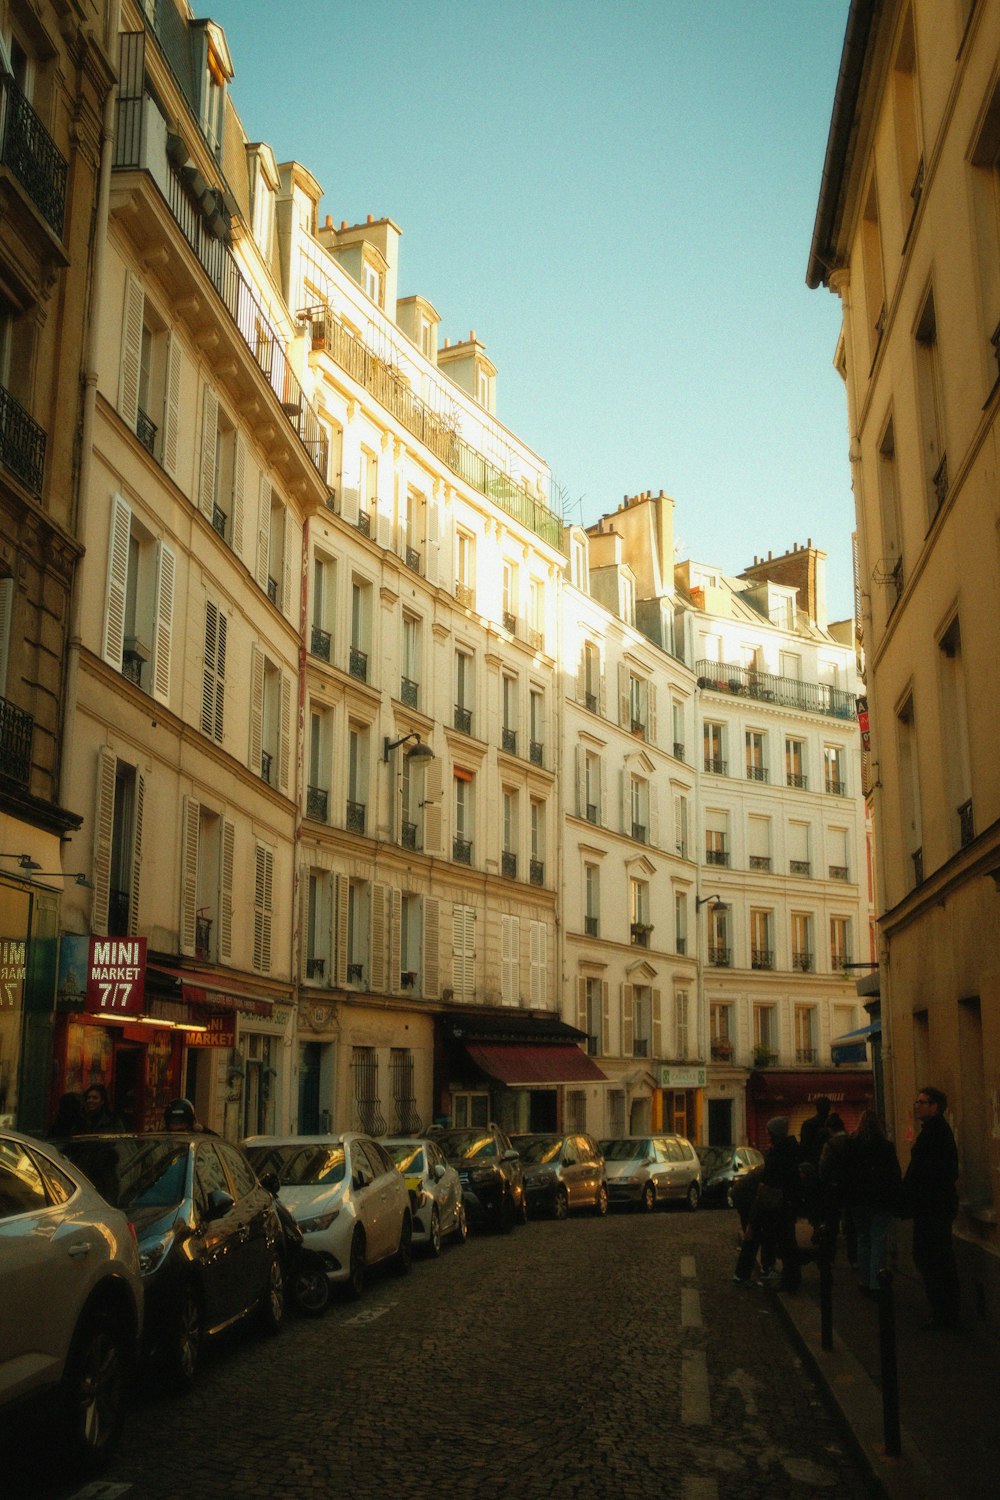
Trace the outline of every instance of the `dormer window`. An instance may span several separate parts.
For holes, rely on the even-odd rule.
[[[377,305],[382,306],[382,277],[378,268],[366,261],[364,265],[364,291]]]
[[[224,32],[217,24],[207,21],[193,24],[202,32],[204,64],[201,81],[200,125],[207,142],[217,158],[221,156],[225,117],[226,92],[228,83],[233,78],[233,68]]]
[[[484,368],[480,367],[477,371],[477,383],[476,398],[480,404],[489,409],[490,399],[490,377],[488,373]]]
[[[426,358],[433,359],[434,351],[434,331],[431,322],[425,317],[421,315],[419,323],[419,348]]]
[[[274,233],[276,195],[279,184],[277,170],[272,153],[266,145],[249,147],[252,220],[254,240],[266,260],[270,260]]]

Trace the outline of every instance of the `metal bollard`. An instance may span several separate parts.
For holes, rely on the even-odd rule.
[[[894,1303],[892,1289],[892,1273],[883,1269],[879,1274],[878,1310],[879,1320],[879,1339],[885,1452],[888,1457],[899,1457],[901,1450],[900,1417]]]
[[[832,1270],[832,1245],[829,1237],[824,1231],[818,1252],[818,1261],[820,1292],[821,1347],[825,1352],[833,1349],[832,1302],[833,1277]]]

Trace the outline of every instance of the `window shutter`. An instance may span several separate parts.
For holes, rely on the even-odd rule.
[[[609,808],[607,778],[607,756],[602,753],[599,757],[600,799],[599,822],[602,827],[607,827],[609,822]]]
[[[264,674],[264,655],[255,644],[251,648],[249,757],[251,771],[258,776],[262,776]]]
[[[230,961],[232,956],[232,926],[235,841],[235,825],[230,821],[223,819],[221,833],[220,888],[219,913],[219,960],[225,962]]]
[[[102,649],[103,659],[118,671],[122,670],[131,519],[131,508],[119,493],[112,495],[108,567],[107,596]]]
[[[271,940],[273,873],[273,852],[263,844],[257,842],[255,860],[254,940],[253,967],[259,973],[269,973],[271,965]]]
[[[647,837],[650,844],[656,847],[660,847],[659,830],[659,818],[658,789],[654,781],[650,780],[647,784],[648,814],[649,825]]]
[[[180,922],[180,952],[192,957],[196,950],[196,928],[200,815],[201,811],[200,802],[185,795],[182,807]]]
[[[631,724],[629,694],[629,678],[628,669],[625,663],[621,662],[618,666],[619,704],[619,724],[624,727],[629,728]]]
[[[14,593],[14,581],[12,577],[0,578],[0,696],[6,695],[10,634]]]
[[[280,710],[278,751],[279,789],[284,794],[288,794],[290,783],[291,737],[291,714],[292,684],[287,674],[282,673],[280,681]]]
[[[271,500],[271,486],[266,476],[261,474],[259,483],[255,567],[255,578],[259,587],[266,592],[268,583],[269,568]]]
[[[517,1004],[519,1000],[519,918],[505,915],[501,919],[501,1001],[505,1004]]]
[[[422,903],[422,965],[421,990],[424,998],[438,998],[440,993],[440,933],[439,902],[437,898],[424,897]]]
[[[623,833],[631,835],[631,824],[630,775],[624,767],[619,773],[620,809],[620,828]]]
[[[577,1021],[578,1029],[589,1036],[589,1029],[587,1007],[587,980],[581,977],[577,979]]]
[[[179,342],[174,334],[169,334],[167,338],[165,383],[166,389],[163,422],[163,437],[162,454],[164,466],[168,473],[175,478],[177,472],[180,393],[180,370],[181,358]]]
[[[224,612],[211,601],[206,600],[202,716],[201,725],[203,732],[221,744],[223,736],[224,722],[224,685],[228,621]]]
[[[587,652],[585,643],[581,643],[578,659],[576,691],[576,702],[583,705],[586,700],[586,672]]]
[[[387,990],[386,977],[387,920],[388,888],[383,882],[373,882],[371,889],[372,893],[371,910],[371,948],[370,969],[372,990],[378,993],[383,993]]]
[[[135,780],[134,823],[131,856],[131,868],[132,874],[129,898],[129,936],[137,936],[139,931],[139,910],[145,779],[137,770]]]
[[[94,887],[92,914],[92,929],[95,934],[103,935],[107,934],[110,891],[112,847],[114,824],[114,811],[117,756],[105,747],[100,747],[98,754],[96,797],[92,858]]]
[[[311,878],[313,874],[308,865],[300,865],[298,872],[299,905],[298,909],[299,931],[299,981],[304,981],[308,975],[308,960],[313,957],[322,957],[321,953],[312,951],[310,940],[310,924],[309,919]],[[318,950],[321,921],[317,909],[315,939]],[[318,906],[319,892],[317,888],[316,897]]]
[[[656,685],[650,680],[647,684],[647,742],[656,744],[657,732],[656,693]]]
[[[443,760],[439,756],[428,762],[424,778],[424,852],[430,855],[442,853],[443,820],[442,815],[443,780]]]
[[[232,510],[232,548],[236,555],[242,558],[244,546],[244,500],[246,480],[247,456],[246,442],[241,432],[237,432],[234,447],[234,464]]]
[[[610,985],[608,981],[602,979],[601,984],[602,1016],[602,1033],[600,1050],[603,1055],[607,1055],[611,1051],[610,1034]]]
[[[631,1057],[634,1053],[634,987],[626,982],[622,987],[622,1031],[621,1052],[624,1057]]]
[[[576,806],[577,817],[586,817],[585,768],[585,752],[583,746],[578,743],[574,748],[575,770]]]
[[[424,572],[428,583],[437,584],[439,580],[439,515],[438,500],[436,496],[428,496],[424,510],[426,529],[426,552]]]
[[[402,892],[397,888],[392,888],[390,894],[389,953],[389,964],[390,968],[388,989],[394,992],[399,990],[401,974],[401,932]]]
[[[158,545],[158,559],[156,593],[156,608],[153,645],[152,686],[154,698],[165,704],[169,704],[170,688],[171,654],[176,564],[174,550],[161,541]]]
[[[662,1018],[661,991],[653,988],[651,999],[652,1054],[656,1058],[663,1057]]]
[[[530,925],[531,1003],[535,1008],[545,1007],[547,998],[547,930],[545,922],[533,921]]]
[[[603,652],[599,658],[599,707],[601,718],[607,718],[607,706],[606,681]]]
[[[347,876],[337,874],[335,878],[335,893],[336,971],[337,984],[342,987],[346,986],[347,980],[348,954],[348,901],[349,881]]]
[[[206,384],[204,389],[199,498],[199,509],[211,524],[215,504],[217,440],[218,436],[218,398],[211,385]]]
[[[295,537],[295,529],[292,517],[287,507],[284,514],[283,559],[282,602],[282,610],[288,620],[295,621],[293,587],[293,561]]]
[[[136,432],[138,418],[138,406],[144,309],[144,290],[139,280],[132,272],[126,271],[119,378],[118,412],[131,431]]]

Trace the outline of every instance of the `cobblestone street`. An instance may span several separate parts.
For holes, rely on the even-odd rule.
[[[276,1341],[241,1332],[209,1356],[193,1394],[180,1398],[140,1392],[116,1461],[99,1484],[58,1487],[23,1465],[5,1499],[204,1500],[224,1494],[246,1497],[461,1496],[644,1496],[696,1500],[833,1495],[842,1500],[869,1495],[868,1484],[791,1348],[771,1294],[732,1285],[734,1217],[724,1211],[668,1212],[649,1217],[612,1215],[604,1221],[535,1222],[509,1236],[472,1236],[465,1247],[448,1246],[438,1263],[417,1262],[410,1277],[374,1276],[361,1304],[341,1300],[317,1323],[291,1317]]]

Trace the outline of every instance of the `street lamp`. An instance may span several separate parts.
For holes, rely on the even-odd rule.
[[[411,749],[406,752],[407,758],[411,760],[427,760],[435,758],[435,753],[430,745],[423,742],[418,732],[410,732],[393,741],[388,736],[384,736],[383,762],[388,762],[390,753],[411,740],[416,742]]]
[[[29,873],[41,870],[41,866],[26,853],[17,854],[9,853],[0,854],[0,859],[12,859],[17,861],[21,869]]]
[[[704,905],[710,903],[715,903],[711,909],[725,911],[729,909],[728,903],[724,902],[718,892],[704,897],[696,897],[696,913]]]

